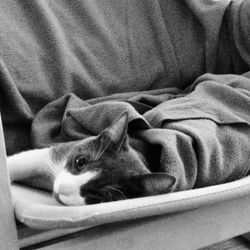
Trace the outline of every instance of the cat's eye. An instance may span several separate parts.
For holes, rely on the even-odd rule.
[[[85,165],[87,164],[87,160],[84,156],[80,155],[82,156],[78,156],[75,160],[75,166],[79,169],[80,169]]]

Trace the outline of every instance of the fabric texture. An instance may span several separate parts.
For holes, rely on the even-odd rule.
[[[128,96],[135,92],[158,90],[171,87],[185,89],[198,77],[204,73],[227,73],[240,74],[249,70],[249,2],[241,0],[233,1],[226,0],[222,1],[189,0],[181,1],[167,0],[145,1],[137,0],[133,1],[127,0],[83,0],[64,1],[37,0],[31,1],[14,0],[1,2],[0,17],[0,106],[2,114],[7,150],[8,155],[32,147],[30,139],[31,124],[38,111],[42,109],[45,105],[61,97],[66,94],[73,93],[83,100],[103,97],[118,93],[123,93]]]
[[[232,181],[247,175],[250,165],[249,159],[250,151],[250,79],[244,76],[205,74],[196,80],[188,90],[177,94],[177,98],[167,92],[154,95],[144,94],[134,96],[125,101],[115,100],[109,101],[105,100],[92,104],[84,101],[73,95],[64,96],[58,100],[49,104],[39,112],[34,120],[32,130],[33,143],[35,147],[46,147],[56,142],[78,140],[92,135],[96,135],[111,124],[120,114],[126,111],[129,115],[129,134],[136,134],[144,140],[158,147],[160,161],[153,164],[151,172],[166,172],[178,179],[174,191],[190,189],[197,187],[202,187]]]

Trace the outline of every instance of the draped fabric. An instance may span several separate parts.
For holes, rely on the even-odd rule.
[[[107,127],[123,112],[128,112],[130,121],[128,133],[132,136],[136,135],[141,139],[155,146],[154,154],[160,155],[158,159],[151,164],[151,172],[165,172],[173,176],[177,179],[175,190],[184,190],[218,184],[235,180],[247,175],[249,170],[250,162],[250,79],[244,76],[204,74],[195,81],[188,90],[175,93],[169,89],[156,93],[136,94],[125,99],[124,95],[113,96],[113,100],[99,99],[97,103],[88,103],[73,95],[65,96],[49,104],[39,112],[34,120],[32,128],[32,140],[35,147],[45,147],[57,142],[79,140],[99,133]]]
[[[249,102],[250,32],[249,26],[250,12],[250,3],[246,0],[229,1],[193,0],[71,0],[43,0],[25,1],[19,0],[7,1],[0,2],[0,105],[4,128],[7,153],[11,154],[34,147],[42,147],[54,142],[78,139],[97,132],[124,110],[128,110],[133,129],[142,131],[140,136],[151,143],[159,144],[162,148],[161,171],[167,171],[178,177],[178,189],[189,188],[207,183],[211,172],[215,177],[213,183],[234,179],[247,174],[249,135]],[[198,166],[202,166],[202,170],[192,166]]]

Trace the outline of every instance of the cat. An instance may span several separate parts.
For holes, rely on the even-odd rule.
[[[126,112],[122,114],[97,136],[90,136],[81,140],[56,144],[47,148],[31,150],[14,155],[7,158],[7,162],[9,169],[11,182],[20,181],[36,187],[52,190],[54,197],[61,203],[65,205],[72,206],[92,204],[155,195],[164,194],[172,191],[175,184],[175,178],[165,173],[155,172],[151,172],[152,165],[159,161],[159,153],[157,156],[154,144],[150,145],[141,139],[128,135],[128,114]]]

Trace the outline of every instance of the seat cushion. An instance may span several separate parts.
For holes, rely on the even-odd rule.
[[[181,212],[224,201],[241,197],[246,196],[250,193],[250,176],[238,180],[223,184],[202,188],[178,192],[162,195],[147,197],[117,201],[92,205],[78,206],[64,206],[60,204],[52,197],[51,193],[15,184],[11,188],[12,192],[13,204],[15,208],[15,214],[17,219],[31,228],[41,229],[71,228],[76,227],[90,227],[103,224],[152,216]]]

